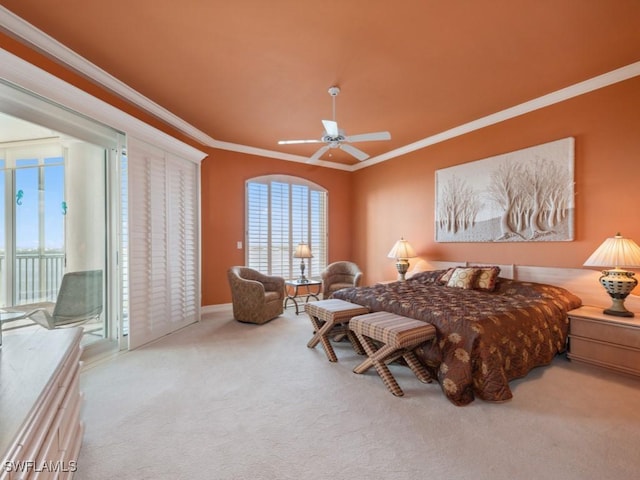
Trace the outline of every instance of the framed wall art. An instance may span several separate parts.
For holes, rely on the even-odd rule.
[[[543,241],[570,241],[574,239],[574,138],[571,137],[436,171],[435,188],[435,241],[440,242],[520,242]]]

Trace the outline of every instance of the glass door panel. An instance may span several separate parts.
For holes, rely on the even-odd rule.
[[[44,301],[39,282],[39,258],[40,254],[39,241],[39,220],[38,216],[39,198],[37,159],[22,159],[16,161],[15,180],[15,228],[14,233],[15,255],[15,263],[13,279],[14,293],[13,305],[20,305]]]
[[[114,339],[109,323],[107,251],[107,160],[105,148],[83,142],[66,140],[66,142],[20,142],[19,146],[0,147],[0,273],[1,307],[22,309],[36,307],[46,302],[51,310],[56,301],[63,277],[66,273],[97,270],[102,272],[103,306],[100,317],[82,325],[85,331],[83,346],[104,339]],[[12,329],[33,326],[33,322],[29,319],[17,321],[8,327]]]
[[[64,268],[64,221],[60,206],[63,202],[64,180],[63,158],[59,157],[40,161],[36,159],[17,159],[15,173],[15,231],[14,242],[15,246],[14,289],[14,304],[18,305],[42,302],[55,302]]]
[[[65,255],[64,247],[65,243],[64,232],[65,227],[66,205],[64,194],[65,181],[63,157],[56,158],[46,158],[42,169],[43,175],[43,223],[42,228],[43,236],[41,243],[44,248],[43,266],[45,274],[43,280],[43,287],[48,301],[55,301],[59,287],[60,281],[64,273]]]

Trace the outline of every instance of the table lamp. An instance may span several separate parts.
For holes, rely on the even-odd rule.
[[[305,267],[304,258],[313,258],[309,245],[305,243],[299,243],[296,248],[293,257],[296,258],[300,258],[301,262],[300,266],[301,274],[297,280],[300,282],[308,282],[308,279],[304,276]]]
[[[606,239],[586,261],[583,266],[598,267],[615,267],[611,269],[603,270],[599,281],[612,299],[612,306],[604,310],[605,314],[623,317],[633,317],[634,313],[625,309],[624,300],[638,284],[638,280],[634,276],[634,272],[624,270],[620,267],[633,268],[640,268],[640,248],[633,240],[622,237],[618,232],[614,237]]]
[[[409,266],[408,258],[413,258],[417,256],[414,250],[407,240],[401,237],[401,239],[396,242],[391,250],[388,254],[388,258],[396,259],[396,267],[399,274],[399,280],[404,282],[406,273]]]

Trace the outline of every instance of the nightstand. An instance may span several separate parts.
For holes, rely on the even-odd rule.
[[[571,360],[587,363],[630,375],[640,376],[640,319],[611,316],[603,313],[603,309],[589,306],[584,306],[568,312],[569,322],[569,349],[567,355]]]

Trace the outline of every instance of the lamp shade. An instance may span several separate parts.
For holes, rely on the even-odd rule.
[[[399,259],[404,259],[413,258],[417,256],[413,248],[406,239],[402,238],[396,242],[391,250],[388,254],[388,258]]]
[[[608,238],[601,244],[585,262],[583,266],[600,267],[615,267],[640,268],[640,248],[633,240],[622,237],[619,232],[614,237]]]
[[[309,245],[305,243],[301,243],[297,245],[293,255],[294,258],[313,258]]]

